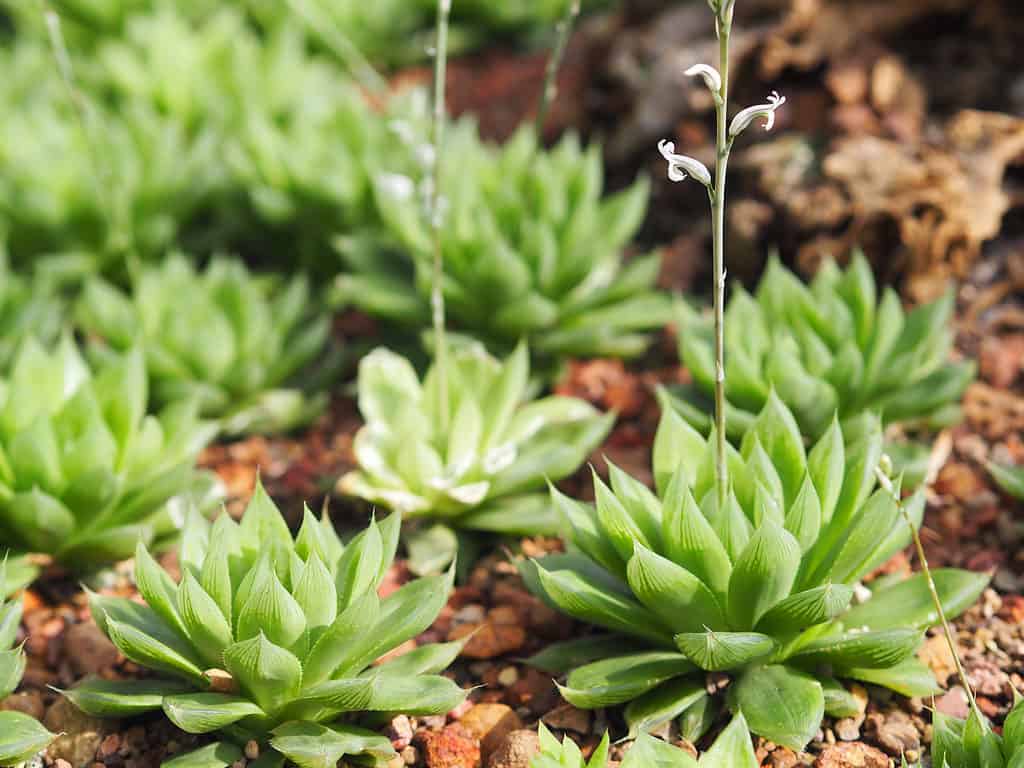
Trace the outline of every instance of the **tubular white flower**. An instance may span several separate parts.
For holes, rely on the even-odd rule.
[[[715,68],[706,64],[701,63],[690,67],[683,73],[688,76],[701,76],[709,90],[716,96],[720,96],[722,84],[721,76]]]
[[[730,138],[734,138],[744,131],[756,118],[761,117],[765,118],[764,130],[771,130],[774,124],[776,111],[787,99],[773,90],[768,99],[768,103],[751,106],[743,110],[735,116],[731,124],[729,133]]]
[[[694,158],[674,153],[675,147],[674,142],[663,140],[658,143],[659,150],[668,163],[668,176],[670,180],[677,182],[685,180],[689,175],[707,187],[711,186],[711,174],[705,165]]]

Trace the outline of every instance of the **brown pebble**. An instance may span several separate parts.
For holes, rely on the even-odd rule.
[[[473,706],[462,716],[459,722],[469,733],[480,741],[481,749],[481,758],[485,761],[500,745],[509,733],[523,728],[523,723],[517,714],[508,706],[500,703],[481,703]]]
[[[539,738],[536,730],[529,729],[514,731],[508,734],[503,743],[499,745],[486,764],[486,768],[529,768],[530,760],[540,752]]]

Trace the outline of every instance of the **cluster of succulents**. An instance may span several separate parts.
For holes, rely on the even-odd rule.
[[[359,407],[366,423],[355,436],[354,449],[359,468],[340,479],[339,490],[401,513],[405,518],[430,518],[455,528],[507,534],[557,533],[561,523],[550,508],[544,486],[574,472],[610,430],[615,414],[602,414],[587,402],[559,395],[529,400],[529,353],[523,344],[501,363],[478,345],[453,348],[445,361],[447,373],[447,420],[440,407],[438,363],[434,365],[421,382],[408,360],[386,349],[377,349],[361,360],[358,379]]]
[[[75,570],[130,557],[139,539],[152,543],[175,533],[188,502],[204,502],[210,489],[207,478],[193,468],[198,451],[212,438],[216,427],[200,420],[196,403],[180,400],[155,415],[147,415],[148,390],[142,352],[137,348],[91,372],[72,340],[66,335],[49,351],[30,337],[22,346],[0,391],[0,540],[15,553],[42,553]]]
[[[220,733],[222,740],[202,748],[202,765],[229,765],[242,757],[242,746],[254,739],[270,759],[288,760],[300,766],[333,766],[344,756],[360,756],[373,765],[384,765],[395,753],[388,739],[364,727],[378,713],[443,714],[462,702],[467,692],[441,673],[461,650],[461,643],[429,644],[375,666],[372,662],[428,628],[447,601],[452,573],[412,581],[383,599],[376,593],[398,546],[399,514],[371,524],[344,545],[326,516],[318,521],[308,510],[294,540],[278,509],[258,485],[239,524],[223,513],[211,524],[199,515],[191,516],[183,533],[180,558],[182,577],[177,584],[140,543],[135,559],[136,581],[147,604],[141,606],[124,598],[90,594],[91,611],[101,629],[127,658],[161,675],[147,682],[88,680],[67,693],[81,710],[96,716],[122,716],[160,709],[178,726],[189,733]]]
[[[446,152],[459,161],[442,164],[443,201],[438,214],[443,221],[444,298],[452,325],[483,340],[494,352],[507,352],[521,339],[528,339],[534,355],[549,357],[576,355],[636,356],[647,348],[650,331],[661,327],[671,318],[671,301],[654,289],[661,262],[656,254],[624,261],[623,250],[639,226],[646,208],[648,185],[643,179],[615,195],[604,196],[601,158],[597,147],[582,148],[576,136],[568,135],[551,151],[541,151],[533,131],[524,127],[502,147],[482,142],[472,121],[464,119],[449,128]],[[422,325],[429,316],[429,299],[434,252],[433,221],[425,202],[432,187],[433,152],[414,137],[426,135],[414,122],[395,121],[396,142],[407,147],[373,177],[378,209],[392,243],[388,259],[379,254],[382,244],[375,240],[372,253],[347,238],[340,249],[349,272],[338,277],[334,292],[337,302],[349,303],[400,324]]]
[[[754,295],[735,285],[726,312],[726,390],[731,437],[741,437],[774,390],[790,406],[803,433],[815,439],[827,430],[836,412],[843,421],[870,411],[880,413],[885,423],[944,425],[957,419],[959,399],[975,374],[972,362],[951,362],[953,293],[906,313],[894,289],[879,290],[865,256],[856,252],[844,272],[833,261],[824,262],[808,286],[772,256]],[[682,399],[680,411],[704,432],[711,428],[710,420],[701,407],[715,387],[711,321],[683,302],[679,304],[679,354],[693,377],[694,387]]]
[[[17,711],[0,711],[0,766],[8,766],[23,763],[43,749],[55,737],[30,715]],[[0,591],[0,702],[16,688],[22,677],[26,664],[24,650],[19,647],[14,647],[22,612],[21,600],[5,601],[4,594]],[[0,586],[6,583],[6,560],[0,560]]]
[[[596,507],[592,509],[554,491],[552,497],[572,527],[573,552],[529,562],[523,569],[530,588],[558,610],[628,638],[589,647],[592,660],[571,670],[561,693],[570,703],[585,708],[626,704],[625,719],[635,733],[696,710],[697,737],[709,723],[703,671],[731,674],[730,706],[744,715],[752,732],[799,750],[814,736],[824,713],[845,717],[857,706],[839,680],[857,680],[887,687],[907,695],[925,695],[938,690],[931,672],[915,655],[925,629],[937,621],[923,577],[875,586],[869,601],[853,604],[854,585],[908,544],[911,532],[902,514],[919,526],[924,505],[921,493],[901,503],[875,480],[883,447],[880,427],[850,440],[835,421],[808,453],[793,413],[776,397],[771,395],[738,449],[728,448],[730,491],[720,500],[714,482],[714,445],[670,409],[664,411],[654,446],[654,474],[659,495],[612,466],[610,487],[595,479]],[[970,606],[988,582],[988,576],[949,569],[935,574],[947,612],[953,616]]]
[[[121,355],[138,344],[143,349],[152,397],[157,405],[169,405],[186,399],[197,402],[202,415],[217,418],[226,433],[285,431],[309,422],[325,406],[326,394],[306,392],[315,386],[315,378],[298,387],[296,380],[315,359],[323,365],[330,333],[328,316],[314,312],[307,279],[299,275],[288,280],[253,274],[239,261],[215,257],[201,272],[181,254],[171,254],[160,265],[144,266],[138,270],[130,296],[98,277],[86,282],[76,309],[79,326],[96,341],[91,348],[97,358]]]

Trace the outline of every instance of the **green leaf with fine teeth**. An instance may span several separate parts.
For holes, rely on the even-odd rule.
[[[676,635],[675,640],[676,644],[686,657],[703,670],[711,671],[726,670],[740,667],[767,656],[775,650],[776,645],[771,636],[753,632],[723,632],[706,631],[694,633],[684,633]]]
[[[177,726],[188,733],[200,734],[216,731],[245,718],[263,716],[263,711],[251,701],[243,697],[217,693],[182,693],[163,697],[162,707],[168,718]]]
[[[274,644],[261,632],[255,637],[229,646],[224,652],[224,666],[246,694],[252,698],[259,707],[269,714],[275,713],[283,706],[297,697],[302,683],[302,668],[300,660],[285,649]]]

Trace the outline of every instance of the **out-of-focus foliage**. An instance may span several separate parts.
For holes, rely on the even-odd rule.
[[[91,347],[101,358],[108,349],[122,354],[140,342],[144,351],[152,395],[157,405],[168,405],[183,400],[195,400],[204,416],[217,417],[227,433],[286,431],[309,422],[326,405],[326,394],[315,390],[322,377],[309,377],[308,367],[316,359],[326,371],[330,321],[326,313],[316,311],[306,277],[298,276],[288,280],[272,275],[253,275],[240,261],[217,258],[200,272],[181,254],[170,254],[162,264],[141,268],[129,297],[98,277],[87,282],[76,311],[81,327],[98,342]],[[304,371],[307,375],[300,387],[299,378]]]
[[[504,352],[526,337],[534,353],[544,356],[585,355],[637,356],[648,346],[649,332],[671,319],[668,298],[654,290],[660,263],[656,254],[624,262],[623,249],[637,230],[645,212],[648,186],[643,179],[618,194],[604,196],[602,163],[597,146],[584,149],[572,134],[548,152],[538,148],[534,131],[524,127],[503,147],[481,141],[473,122],[465,118],[452,125],[445,140],[448,161],[442,164],[444,289],[447,312],[454,326],[484,340],[493,351]],[[400,323],[422,325],[429,317],[430,274],[435,245],[429,204],[434,156],[423,121],[399,120],[391,123],[396,150],[373,180],[378,208],[391,242],[389,258],[382,258],[380,241],[341,240],[338,246],[350,271],[335,283],[335,299]]]
[[[0,244],[0,373],[8,370],[16,352],[26,338],[33,336],[44,344],[49,345],[56,341],[65,320],[65,305],[54,277],[41,270],[24,273],[15,273],[7,264],[6,253]]]
[[[825,262],[808,286],[773,257],[753,296],[736,286],[726,309],[725,375],[730,429],[739,440],[774,390],[793,412],[803,433],[814,440],[826,431],[836,411],[844,422],[868,412],[878,412],[885,422],[947,424],[959,418],[959,398],[974,376],[973,362],[951,362],[953,293],[907,313],[893,288],[880,292],[866,259],[858,252],[844,271],[832,262]],[[696,394],[707,396],[715,387],[711,321],[680,302],[680,355],[694,378]],[[708,416],[692,404],[683,401],[681,412],[699,428],[710,429]]]
[[[31,338],[23,344],[9,376],[0,382],[0,540],[14,551],[47,553],[66,566],[83,569],[130,557],[138,540],[152,542],[175,533],[183,518],[182,505],[209,489],[205,480],[193,467],[198,452],[213,436],[215,427],[198,419],[197,403],[181,401],[164,409],[158,416],[147,415],[148,394],[142,350],[136,349],[92,373],[67,335],[49,352]]]

